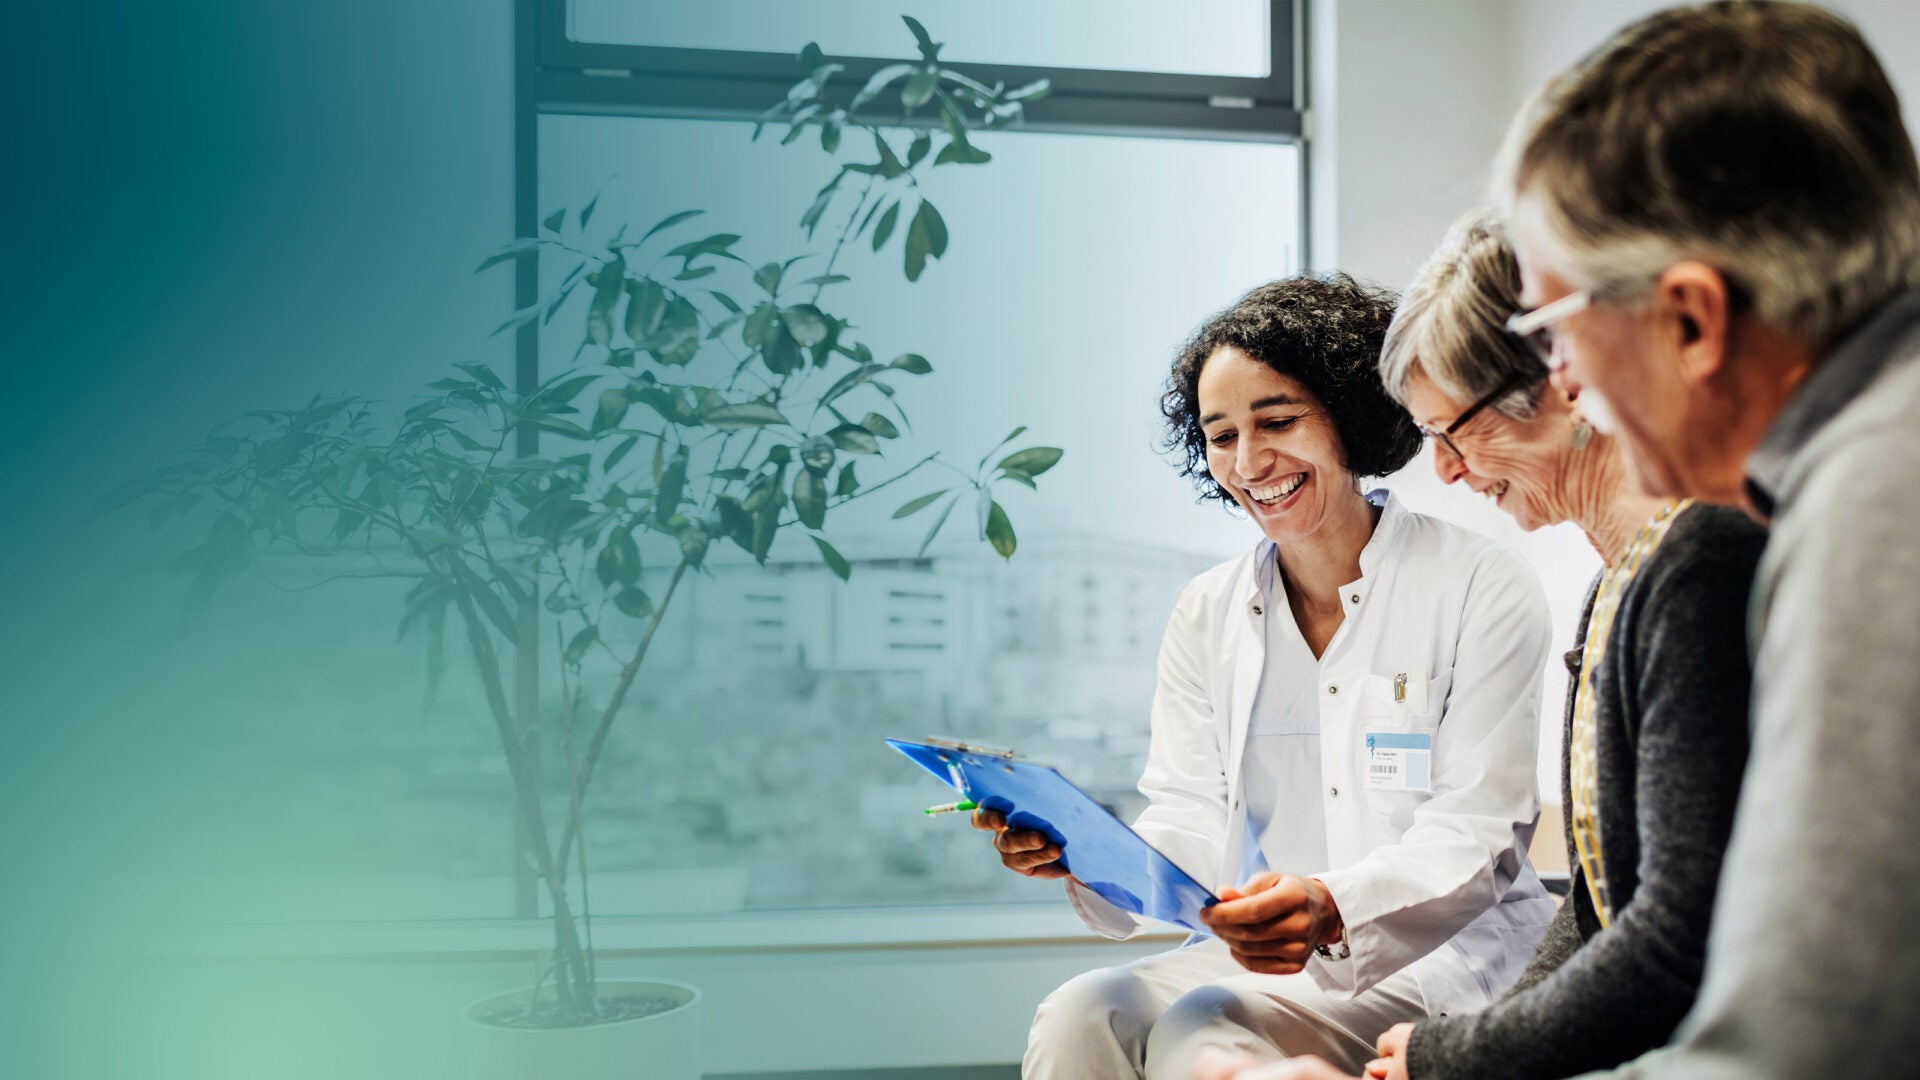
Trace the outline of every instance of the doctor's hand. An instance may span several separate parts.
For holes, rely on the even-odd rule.
[[[1052,844],[1045,835],[1037,831],[1009,828],[1005,815],[999,811],[982,808],[972,812],[971,821],[975,828],[994,833],[992,840],[1004,866],[1025,876],[1048,879],[1068,878],[1070,872],[1058,863],[1061,853],[1060,847]]]
[[[1201,921],[1228,946],[1234,959],[1249,971],[1271,974],[1292,974],[1301,971],[1316,947],[1337,940],[1343,931],[1341,918],[1329,890],[1317,879],[1263,872],[1239,888],[1222,890],[1219,904],[1201,910]]]
[[[1366,1075],[1373,1080],[1409,1080],[1407,1060],[1407,1050],[1414,1027],[1414,1023],[1402,1023],[1395,1025],[1379,1036],[1376,1045],[1377,1058],[1366,1065]]]

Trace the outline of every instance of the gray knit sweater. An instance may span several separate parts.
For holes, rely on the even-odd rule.
[[[1619,1064],[1665,1042],[1693,1003],[1702,973],[1715,886],[1730,831],[1748,747],[1749,664],[1745,620],[1750,587],[1766,531],[1736,510],[1701,504],[1684,511],[1626,589],[1599,669],[1594,672],[1601,851],[1617,911],[1602,930],[1575,855],[1572,890],[1525,973],[1509,994],[1480,1013],[1439,1017],[1417,1024],[1408,1049],[1408,1068],[1414,1080],[1546,1080]],[[1572,806],[1563,747],[1563,809]],[[1579,630],[1583,642],[1594,598],[1590,590]],[[1582,651],[1566,654],[1577,684]],[[1573,698],[1569,693],[1566,723],[1570,732]]]

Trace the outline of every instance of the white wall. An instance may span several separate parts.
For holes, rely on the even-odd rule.
[[[1310,0],[1309,104],[1313,115],[1310,157],[1312,262],[1317,269],[1341,269],[1392,287],[1403,288],[1454,218],[1487,199],[1490,164],[1512,115],[1538,85],[1638,17],[1671,5],[1650,0]],[[1523,535],[1506,515],[1468,492],[1438,485],[1426,453],[1391,483],[1413,508],[1465,524],[1517,546],[1541,575],[1555,614],[1556,651],[1572,646],[1584,586],[1600,563],[1577,529],[1567,525]],[[1920,98],[1920,4],[1911,0],[1844,0],[1826,4],[1856,22],[1874,46],[1906,105],[1910,131]],[[1558,800],[1558,732],[1567,679],[1556,659],[1546,676],[1539,772],[1544,796]]]
[[[1485,199],[1490,161],[1511,117],[1533,88],[1639,17],[1671,5],[1653,0],[1311,0],[1310,105],[1314,114],[1312,257],[1319,268],[1338,268],[1391,285],[1403,285],[1457,214]],[[1920,4],[1910,0],[1834,0],[1824,5],[1854,21],[1874,46],[1913,118],[1920,97]]]
[[[1516,48],[1511,54],[1519,63],[1507,69],[1513,78],[1512,93],[1516,105],[1542,81],[1602,42],[1607,36],[1637,18],[1670,5],[1646,0],[1521,0],[1503,5],[1511,9],[1510,39]],[[1831,0],[1823,5],[1854,21],[1875,49],[1906,106],[1910,132],[1920,97],[1920,4],[1910,0]],[[1436,6],[1453,6],[1444,0]]]
[[[1491,158],[1521,97],[1514,71],[1513,36],[1522,5],[1498,0],[1317,0],[1310,10],[1310,57],[1312,259],[1317,269],[1340,269],[1397,289],[1404,287],[1454,219],[1486,200]],[[1506,514],[1462,487],[1445,487],[1433,474],[1430,449],[1388,483],[1414,509],[1453,520],[1516,546],[1539,573],[1554,613],[1554,657],[1573,644],[1581,598],[1600,562],[1580,532],[1570,524],[1523,534]],[[1553,661],[1544,682],[1538,773],[1544,798],[1559,801],[1559,730],[1567,683],[1564,667]]]

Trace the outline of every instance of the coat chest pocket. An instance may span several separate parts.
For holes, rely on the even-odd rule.
[[[1364,797],[1370,811],[1386,819],[1393,831],[1402,832],[1411,825],[1415,809],[1432,796],[1434,767],[1440,723],[1451,682],[1451,670],[1434,675],[1402,673],[1368,675],[1359,715],[1359,771]]]
[[[1370,722],[1376,720],[1389,724],[1407,724],[1423,719],[1437,723],[1444,710],[1452,679],[1452,669],[1433,674],[1415,672],[1371,673],[1365,675],[1359,715]]]

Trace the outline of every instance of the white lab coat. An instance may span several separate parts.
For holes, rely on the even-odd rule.
[[[1318,790],[1280,793],[1277,821],[1293,799],[1321,799],[1330,868],[1314,874],[1328,887],[1345,922],[1352,957],[1334,962],[1315,956],[1306,967],[1318,986],[1335,996],[1361,993],[1402,969],[1411,969],[1432,1013],[1480,1008],[1516,981],[1555,911],[1526,855],[1539,810],[1535,769],[1540,684],[1551,637],[1549,609],[1535,575],[1513,551],[1469,530],[1407,510],[1390,497],[1360,558],[1361,578],[1341,589],[1346,618],[1319,661],[1321,778]],[[1252,551],[1194,578],[1177,600],[1160,649],[1148,764],[1138,787],[1151,803],[1135,824],[1138,833],[1214,891],[1237,882],[1247,841],[1241,762],[1265,653],[1259,566],[1275,558],[1275,544],[1264,539]],[[1367,732],[1423,732],[1432,738],[1431,792],[1368,790],[1364,777]],[[1129,938],[1146,924],[1071,881],[1068,892],[1083,921],[1108,937]],[[1403,700],[1396,701],[1395,676],[1408,675]]]

